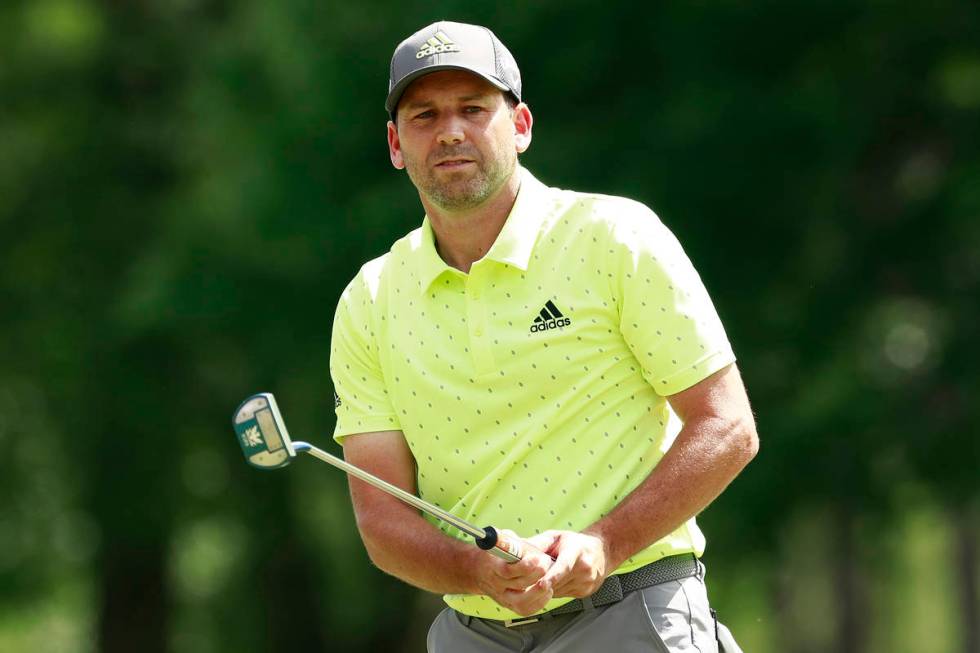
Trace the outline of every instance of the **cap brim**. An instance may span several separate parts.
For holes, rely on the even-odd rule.
[[[445,70],[463,70],[484,79],[503,92],[513,93],[509,86],[497,78],[474,70],[466,66],[446,64],[438,64],[414,71],[401,79],[389,93],[386,100],[385,107],[389,114],[393,114],[402,95],[409,85],[419,78],[428,74]]]

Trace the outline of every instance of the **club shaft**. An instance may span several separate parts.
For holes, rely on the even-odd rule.
[[[485,537],[486,531],[414,495],[363,470],[306,442],[293,442],[294,449],[298,452],[303,451],[326,463],[330,464],[363,481],[451,525],[474,538],[481,539]]]

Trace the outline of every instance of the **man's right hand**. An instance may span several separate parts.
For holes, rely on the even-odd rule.
[[[487,595],[500,605],[522,616],[530,615],[541,610],[552,597],[553,593],[550,583],[543,587],[535,587],[536,583],[542,578],[554,562],[552,558],[523,539],[524,557],[516,563],[508,563],[488,552],[480,551],[476,552],[476,581],[481,593]],[[500,535],[509,539],[521,540],[513,531],[501,530]]]

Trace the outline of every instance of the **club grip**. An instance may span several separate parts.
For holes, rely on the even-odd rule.
[[[520,541],[500,535],[493,526],[488,526],[484,528],[485,534],[484,538],[475,538],[476,543],[481,549],[486,550],[509,563],[515,563],[522,559],[523,555],[523,546]]]

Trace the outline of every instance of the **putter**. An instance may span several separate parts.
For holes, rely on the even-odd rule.
[[[474,538],[477,545],[509,563],[518,562],[523,556],[523,548],[520,542],[502,536],[491,526],[480,528],[371,474],[306,442],[291,441],[273,395],[269,393],[259,393],[248,398],[238,408],[233,415],[233,425],[247,462],[253,466],[262,469],[277,469],[288,465],[300,452],[304,452],[345,472],[458,529]]]

